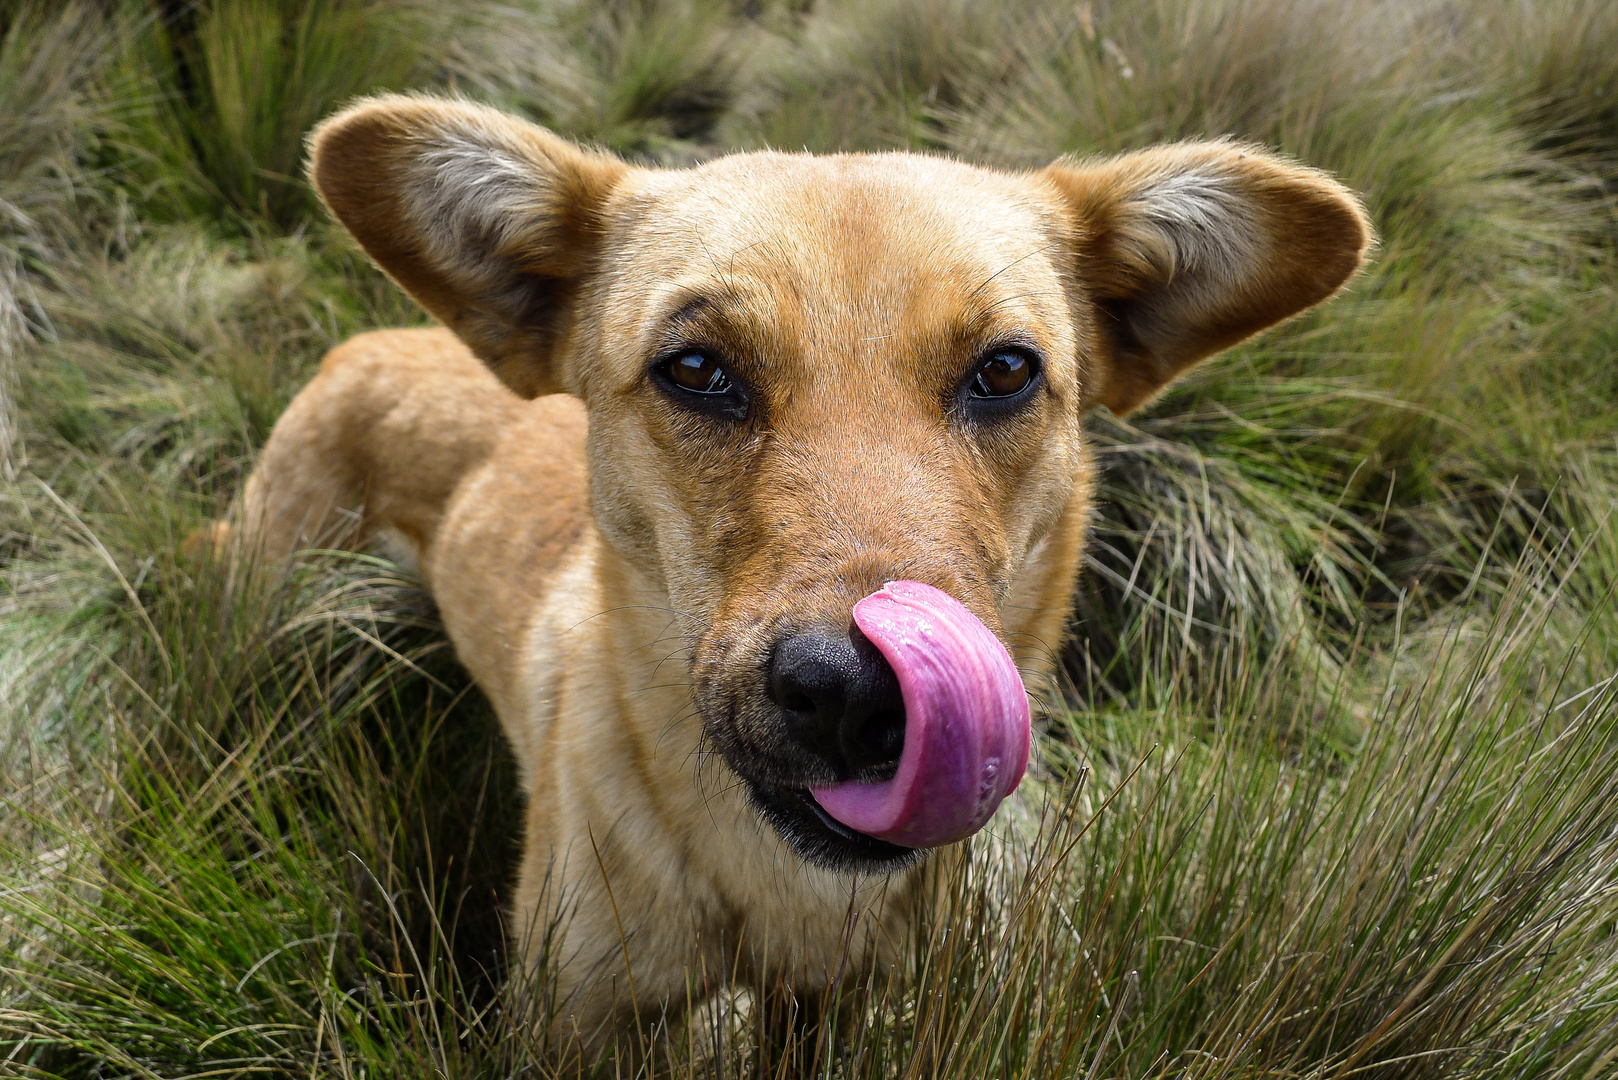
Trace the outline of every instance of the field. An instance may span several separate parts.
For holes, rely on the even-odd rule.
[[[326,349],[361,329],[425,320],[323,215],[300,176],[303,133],[338,104],[369,90],[423,88],[489,101],[638,160],[681,166],[733,148],[919,149],[1019,167],[1204,134],[1247,137],[1333,171],[1364,196],[1382,237],[1371,268],[1338,301],[1220,357],[1132,419],[1092,419],[1107,471],[1072,642],[1050,687],[1030,819],[976,850],[950,913],[926,921],[908,971],[852,986],[844,1021],[794,1040],[763,1033],[760,1007],[737,995],[648,1036],[659,1073],[700,1076],[1207,1078],[1598,1077],[1618,1075],[1618,154],[1618,5],[1608,0],[638,0],[198,0],[0,0],[0,1074],[35,1078],[551,1076],[534,1018],[546,987],[507,978],[501,910],[518,814],[512,761],[416,583],[385,559],[333,552],[237,575],[181,556],[180,540],[226,508],[275,419]]]

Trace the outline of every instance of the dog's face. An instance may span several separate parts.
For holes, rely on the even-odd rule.
[[[316,135],[313,177],[326,201],[377,261],[523,394],[568,390],[588,404],[593,511],[606,538],[627,561],[663,586],[693,640],[691,683],[707,732],[767,817],[807,859],[831,866],[892,866],[910,853],[838,825],[804,793],[810,785],[890,775],[903,745],[904,708],[893,672],[850,621],[853,604],[891,579],[921,580],[953,595],[993,631],[1023,565],[1058,523],[1075,528],[1074,492],[1088,490],[1081,415],[1096,403],[1126,413],[1199,359],[1328,296],[1358,268],[1370,235],[1356,201],[1328,178],[1233,144],[1188,145],[1019,176],[917,155],[737,155],[685,171],[636,169],[484,108],[386,97],[330,120]]]
[[[900,156],[825,158],[767,155],[725,158],[697,170],[645,174],[613,218],[611,266],[599,281],[571,379],[591,408],[592,480],[597,518],[618,549],[659,577],[694,633],[693,689],[712,739],[780,829],[822,860],[899,858],[902,851],[839,828],[799,794],[808,784],[891,774],[903,742],[903,707],[889,666],[852,626],[852,606],[891,579],[921,580],[953,594],[992,628],[1019,567],[1065,509],[1080,462],[1080,420],[1088,328],[1070,300],[1063,248],[1065,225],[1056,198],[1019,180],[940,159]]]

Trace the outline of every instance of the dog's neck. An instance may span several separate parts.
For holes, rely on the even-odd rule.
[[[597,670],[561,672],[567,679],[589,678],[601,681],[615,705],[627,737],[639,740],[650,758],[688,771],[695,763],[684,760],[699,751],[703,726],[691,699],[690,653],[705,624],[700,616],[676,609],[660,579],[633,564],[603,535],[592,519],[588,536],[579,547],[584,564],[575,569],[588,572],[588,588],[571,587],[576,599],[565,618],[573,625],[555,625],[555,632],[589,647]],[[567,577],[583,586],[582,575],[570,570]]]

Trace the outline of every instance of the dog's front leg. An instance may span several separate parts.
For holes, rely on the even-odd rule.
[[[667,841],[644,816],[618,815],[616,827],[594,824],[614,820],[593,803],[590,789],[556,791],[547,770],[540,770],[529,807],[528,830],[512,914],[519,957],[541,1004],[557,1055],[588,1065],[609,1052],[621,1062],[661,1026],[676,1031],[688,1006],[702,1003],[723,981],[725,973],[721,950],[703,947],[716,941],[702,915],[714,907],[679,873],[680,861],[670,858]]]

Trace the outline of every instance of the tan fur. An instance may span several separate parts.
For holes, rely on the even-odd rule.
[[[1016,175],[919,155],[736,155],[683,171],[635,168],[483,107],[388,96],[362,103],[322,125],[314,137],[311,175],[324,200],[376,261],[450,329],[366,333],[335,350],[278,424],[235,518],[276,559],[325,536],[356,544],[385,531],[411,545],[461,658],[494,703],[515,752],[529,804],[512,919],[532,957],[556,917],[549,957],[560,977],[560,1028],[595,1046],[634,1014],[678,1009],[730,973],[760,986],[781,978],[805,992],[895,953],[914,902],[918,871],[860,879],[807,865],[756,815],[713,746],[769,748],[768,715],[749,706],[774,633],[806,622],[846,628],[853,602],[891,578],[922,579],[950,591],[1007,641],[1031,682],[1044,671],[1064,635],[1094,477],[1080,418],[1094,404],[1127,412],[1192,363],[1330,295],[1359,267],[1371,235],[1358,202],[1326,176],[1234,143],[1192,144]],[[687,339],[715,349],[754,392],[756,414],[730,427],[683,411],[646,376],[658,352]],[[1047,385],[1031,407],[1004,423],[964,427],[949,402],[983,350],[1011,335],[1043,353]]]

